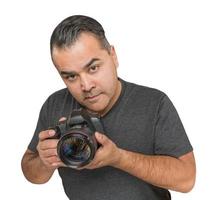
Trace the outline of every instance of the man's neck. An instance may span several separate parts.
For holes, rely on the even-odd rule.
[[[99,112],[99,115],[102,117],[108,113],[117,101],[121,94],[122,89],[122,85],[120,80],[118,80],[117,86],[114,97],[111,99],[109,104],[103,111]]]

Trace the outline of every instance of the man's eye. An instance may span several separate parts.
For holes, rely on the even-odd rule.
[[[98,70],[99,66],[97,65],[93,65],[89,67],[89,72],[96,72]]]
[[[66,79],[69,81],[74,81],[75,80],[77,76],[75,75],[67,75],[69,76],[65,76],[65,80]]]

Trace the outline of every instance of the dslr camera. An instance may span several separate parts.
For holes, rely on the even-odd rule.
[[[55,130],[56,134],[51,138],[59,139],[57,146],[57,152],[60,159],[65,165],[72,168],[76,168],[81,167],[86,165],[92,161],[99,146],[96,140],[94,133],[97,131],[101,133],[104,133],[102,124],[98,115],[89,112],[82,108],[83,109],[77,110],[73,110],[70,115],[65,121],[59,122],[55,127],[50,129]]]

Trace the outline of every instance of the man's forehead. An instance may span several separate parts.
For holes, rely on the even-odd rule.
[[[74,44],[68,47],[61,47],[63,48],[54,47],[52,54],[52,57],[57,57],[57,58],[61,56],[62,57],[71,56],[81,60],[81,58],[92,57],[100,57],[101,54],[106,51],[107,52],[104,48],[102,48],[99,44],[92,41],[88,42],[82,41],[79,42],[79,41]]]
[[[64,69],[64,71],[68,71],[65,69],[70,69],[74,68],[80,70],[83,68],[90,66],[92,63],[97,62],[101,60],[105,60],[107,56],[108,52],[104,49],[102,49],[101,45],[97,44],[93,41],[90,41],[86,43],[84,38],[84,40],[75,42],[72,46],[63,48],[60,48],[54,47],[53,51],[53,55],[52,55],[54,63],[60,70]],[[89,35],[88,35],[84,35],[92,38],[94,37]]]

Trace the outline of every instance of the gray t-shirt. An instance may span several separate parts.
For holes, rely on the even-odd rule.
[[[106,135],[119,147],[129,151],[137,152],[148,155],[166,155],[178,158],[180,156],[192,151],[192,147],[189,141],[177,112],[169,98],[161,91],[127,82],[120,79],[122,86],[122,91],[120,97],[110,111],[101,119],[103,123]],[[111,167],[107,167],[91,170],[76,170],[69,168],[64,168],[60,167],[58,170],[67,196],[72,200],[150,200],[171,199],[169,191],[152,185],[116,168]],[[35,152],[38,141],[38,136],[39,132],[55,125],[61,117],[68,117],[72,109],[79,108],[80,106],[71,95],[67,89],[63,89],[54,93],[47,99],[42,108],[39,117],[37,126],[33,137],[28,147],[31,150]]]

